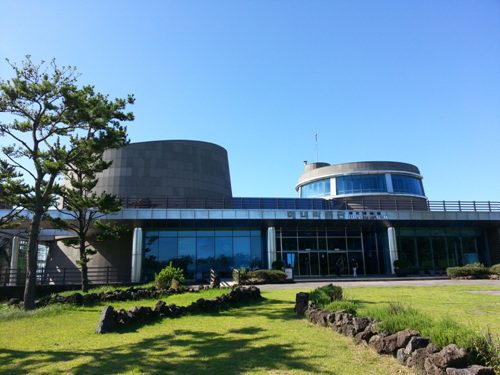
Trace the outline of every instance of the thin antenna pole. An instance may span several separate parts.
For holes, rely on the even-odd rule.
[[[315,136],[315,141],[316,157],[316,162],[319,162],[319,157],[318,140],[318,133],[316,133]]]

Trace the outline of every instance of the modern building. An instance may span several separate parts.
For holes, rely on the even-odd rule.
[[[210,268],[218,270],[225,277],[234,268],[270,268],[276,260],[292,268],[296,277],[330,277],[351,275],[353,263],[358,264],[358,275],[389,275],[394,273],[394,260],[405,261],[414,274],[440,274],[448,267],[479,261],[487,265],[500,262],[500,202],[433,202],[426,199],[422,175],[417,167],[407,163],[380,161],[337,164],[307,163],[296,185],[298,198],[242,198],[232,197],[227,151],[218,145],[198,141],[170,140],[129,144],[121,149],[107,151],[105,158],[114,162],[101,176],[96,191],[114,193],[122,199],[123,210],[104,218],[128,225],[130,229],[119,241],[92,244],[98,252],[88,265],[99,271],[100,278],[105,269],[109,281],[137,282],[151,279],[155,273],[171,261],[185,269],[188,278],[198,280],[206,278]],[[65,280],[78,273],[76,250],[63,245],[64,233],[45,231],[43,244],[48,248],[46,258],[39,260],[44,267],[43,279],[55,283],[65,271]],[[11,258],[11,265],[19,264],[23,253],[19,249],[11,253],[21,254],[17,259]]]

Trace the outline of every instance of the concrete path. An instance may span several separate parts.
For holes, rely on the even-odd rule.
[[[262,290],[296,289],[305,290],[312,289],[332,283],[345,288],[370,287],[383,287],[406,286],[450,286],[490,286],[500,288],[500,280],[451,280],[446,278],[434,279],[426,279],[426,278],[406,280],[396,279],[373,280],[360,278],[356,280],[341,279],[321,280],[300,280],[294,283],[288,284],[275,284],[257,285]]]

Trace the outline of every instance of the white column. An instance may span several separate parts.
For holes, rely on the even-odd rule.
[[[132,251],[131,274],[131,282],[137,283],[141,281],[142,264],[143,254],[143,233],[142,228],[134,228],[133,237]]]
[[[385,175],[387,190],[390,193],[394,192],[393,187],[391,175],[390,173],[386,173]]]
[[[336,190],[336,178],[334,177],[333,176],[330,180],[330,196],[335,196],[337,195]]]
[[[268,265],[268,269],[272,269],[272,264],[276,259],[276,237],[275,228],[273,227],[269,227],[267,233],[267,243]]]
[[[8,285],[11,286],[16,286],[17,284],[17,279],[19,271],[18,269],[19,265],[18,266],[19,257],[20,243],[20,239],[17,235],[12,238],[11,251],[11,256],[9,277],[9,281]]]
[[[392,274],[395,274],[394,265],[394,261],[399,259],[398,258],[397,246],[396,235],[396,231],[394,227],[389,227],[388,230],[388,236],[389,252],[391,271]]]

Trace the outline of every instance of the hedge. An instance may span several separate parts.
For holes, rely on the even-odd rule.
[[[488,278],[491,273],[490,269],[485,267],[480,264],[469,264],[471,265],[466,265],[462,267],[451,267],[447,268],[447,275],[451,278],[469,277],[472,278]]]
[[[500,275],[500,263],[498,264],[496,264],[491,267],[490,268],[490,272],[493,274]]]
[[[277,270],[271,270],[264,269],[260,270],[241,272],[240,270],[240,281],[244,284],[257,284],[278,283],[282,283],[286,282],[287,276],[283,271]]]

